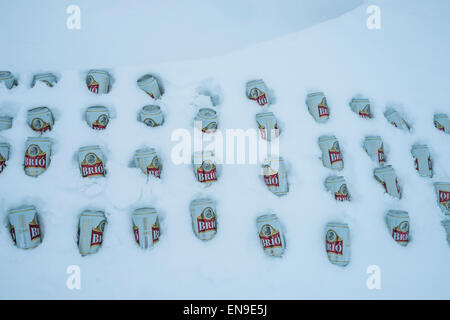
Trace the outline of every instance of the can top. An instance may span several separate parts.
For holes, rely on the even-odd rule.
[[[147,85],[155,81],[156,82],[157,82],[155,78],[151,75],[149,74],[145,74],[137,80],[138,86],[142,87]]]
[[[92,145],[94,146],[87,146],[81,147],[79,148],[79,152],[94,151],[101,151],[101,150],[100,146],[96,145]]]
[[[373,140],[380,140],[381,142],[381,139],[382,141],[381,136],[371,135],[367,136],[365,138],[366,141]]]
[[[10,148],[10,144],[9,144],[5,142],[0,142],[0,148],[5,147]]]
[[[200,158],[209,157],[213,157],[214,155],[214,153],[210,150],[206,150],[202,151],[195,151],[193,155],[194,158]]]
[[[135,151],[135,156],[145,156],[152,155],[156,153],[156,150],[153,148],[144,147],[144,148],[139,149]]]
[[[29,109],[27,113],[31,116],[32,115],[34,116],[47,113],[51,113],[50,109],[47,107],[41,106],[43,107],[38,107],[30,109]]]
[[[435,187],[439,186],[443,186],[450,187],[450,182],[435,182],[434,185]]]
[[[378,167],[374,169],[374,174],[377,173],[381,173],[390,171],[394,171],[393,167],[391,166],[393,165],[387,165],[383,167]]]
[[[276,214],[265,214],[257,217],[256,222],[258,223],[269,222],[278,220],[278,218]]]
[[[414,144],[411,148],[411,150],[418,149],[424,149],[428,150],[428,146],[425,144]]]
[[[141,111],[144,114],[157,114],[161,113],[160,107],[156,105],[147,105],[143,107]]]
[[[390,107],[386,109],[384,113],[384,116],[387,117],[393,114],[398,114],[397,110],[393,109],[395,108]]]
[[[88,107],[86,112],[108,112],[108,108],[107,108],[103,106],[90,106],[92,107]]]
[[[247,87],[259,85],[257,84],[264,84],[264,81],[261,79],[254,79],[256,80],[251,80],[247,82]]]
[[[197,115],[199,118],[210,119],[215,119],[217,118],[217,114],[216,111],[210,108],[202,108],[198,111]]]
[[[448,119],[448,115],[446,114],[441,113],[437,113],[435,114],[434,115],[434,119]]]
[[[324,93],[322,92],[315,92],[307,94],[307,99],[318,96],[324,96]]]
[[[0,122],[11,122],[13,118],[9,116],[0,116]]]
[[[370,103],[369,99],[365,98],[353,98],[350,103],[350,104],[357,103],[364,103],[368,104]]]
[[[105,216],[105,215],[104,211],[98,210],[85,210],[79,215],[82,216],[89,216],[100,217],[104,218]]]
[[[46,137],[29,137],[26,139],[26,143],[28,144],[35,143],[51,143],[51,142],[50,138]]]
[[[31,205],[25,205],[15,208],[9,210],[9,214],[14,214],[26,212],[33,211],[37,212],[35,206]]]
[[[336,136],[332,135],[324,135],[320,136],[318,140],[320,142],[318,143],[325,142],[331,140],[337,140]]]
[[[409,215],[407,211],[397,210],[389,210],[386,215],[389,216],[397,218],[409,218]]]
[[[134,210],[133,215],[140,215],[153,214],[157,214],[157,212],[155,208],[151,207],[147,207],[143,208],[139,208]]]
[[[38,80],[42,78],[50,78],[48,77],[56,78],[54,74],[50,73],[38,73],[40,74],[36,74],[32,77],[36,80]]]
[[[212,199],[208,198],[198,198],[200,199],[195,199],[191,201],[190,205],[191,207],[196,206],[210,205],[214,205],[214,201]]]
[[[325,183],[345,183],[345,178],[342,176],[330,176],[325,179]]]
[[[7,80],[11,78],[13,78],[13,76],[10,71],[0,71],[0,80]]]
[[[274,116],[273,112],[264,112],[260,113],[257,113],[256,115],[256,119],[267,117],[274,117]]]
[[[349,227],[347,223],[335,222],[331,222],[327,223],[326,227],[327,229],[330,228],[334,228],[349,229]]]
[[[105,70],[96,69],[92,69],[88,71],[88,75],[91,74],[100,74],[109,76],[109,73]]]

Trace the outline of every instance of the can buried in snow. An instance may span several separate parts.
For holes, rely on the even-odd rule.
[[[144,148],[136,150],[134,158],[135,166],[141,169],[142,172],[147,175],[151,175],[156,178],[160,178],[161,170],[162,168],[157,154],[154,148]]]
[[[110,76],[108,72],[103,70],[90,70],[87,75],[86,80],[86,84],[89,90],[90,91],[96,94],[107,94],[110,90]]]
[[[401,129],[402,130],[408,131],[410,130],[410,126],[396,110],[392,108],[388,108],[384,113],[384,115],[388,122],[390,123],[397,128]]]
[[[194,119],[195,122],[200,122],[201,124],[201,131],[205,133],[214,133],[216,130],[218,126],[218,122],[217,115],[216,111],[210,108],[201,108],[198,112]]]
[[[342,201],[348,201],[350,200],[350,196],[347,187],[345,179],[343,176],[328,176],[325,181],[325,185],[326,189],[334,195],[335,200]]]
[[[369,99],[359,99],[353,98],[350,103],[350,108],[351,106],[352,111],[359,115],[362,118],[371,119],[373,116],[371,112],[370,103]]]
[[[283,196],[289,192],[289,186],[287,178],[287,174],[283,157],[273,157],[265,160],[263,164],[263,169],[264,181],[269,190],[274,194],[278,196]]]
[[[31,87],[32,89],[38,81],[43,83],[47,86],[49,87],[53,87],[57,82],[57,79],[55,75],[51,73],[41,73],[43,74],[38,74],[34,75],[32,80]]]
[[[133,232],[137,243],[141,248],[146,249],[154,247],[159,240],[160,235],[160,231],[159,216],[157,212],[154,208],[140,208],[135,210],[134,211],[132,216],[133,226]]]
[[[148,74],[146,74],[137,80],[137,83],[140,89],[141,89],[148,94],[151,98],[155,99],[159,99],[161,95],[160,89],[157,80],[152,75]]]
[[[416,171],[418,172],[420,176],[425,177],[430,177],[430,179],[433,175],[432,162],[429,150],[427,145],[424,145],[416,144],[412,146],[411,153],[413,157]]]
[[[262,246],[265,253],[271,256],[276,256],[281,257],[284,253],[286,246],[285,241],[280,222],[278,218],[275,214],[268,214],[257,217],[256,222],[257,229]]]
[[[271,141],[278,137],[279,135],[279,130],[277,120],[272,112],[262,112],[264,113],[260,113],[256,114],[256,120],[261,137],[264,140]]]
[[[326,224],[325,234],[325,238],[326,250],[329,261],[333,264],[341,266],[346,266],[350,261],[350,243],[349,228],[347,224],[334,222]]]
[[[214,201],[208,198],[203,199],[197,199],[193,200],[190,204],[190,210],[192,221],[193,231],[196,237],[202,240],[211,240],[215,236],[217,232],[216,219],[216,207]]]
[[[379,136],[366,136],[364,141],[363,146],[364,149],[371,159],[379,164],[379,166],[383,166],[384,165],[386,161],[386,157],[384,151],[383,143],[381,137]]]
[[[12,125],[13,118],[8,116],[0,116],[0,131],[9,129],[13,126]]]
[[[86,109],[86,121],[89,126],[90,127],[95,130],[105,130],[110,120],[109,109],[103,106],[92,106]]]
[[[54,118],[52,113],[50,109],[46,107],[39,107],[28,110],[27,115],[27,123],[33,131],[38,132],[42,134],[46,132],[51,130],[54,124]]]
[[[8,215],[9,221],[9,229],[12,239],[14,243],[18,248],[27,249],[34,248],[38,246],[41,242],[41,233],[37,210],[34,206],[21,206],[21,207],[10,210]]]
[[[313,93],[307,94],[306,100],[306,104],[309,112],[315,120],[320,123],[324,123],[328,121],[329,117],[329,109],[327,104],[327,100],[323,92],[317,92]]]
[[[141,110],[139,114],[139,120],[144,123],[148,126],[153,127],[161,126],[164,122],[164,118],[162,113],[160,107],[156,105],[145,105]]]
[[[15,86],[17,86],[17,81],[14,77],[11,72],[7,71],[0,71],[0,84],[2,81],[7,89],[11,89]]]
[[[435,182],[434,185],[438,200],[439,206],[441,208],[442,212],[446,214],[446,215],[450,215],[450,183],[444,182]]]
[[[409,240],[410,220],[408,213],[409,212],[397,210],[389,210],[386,215],[386,222],[392,237],[397,243],[403,246],[407,245]]]
[[[335,170],[342,170],[344,166],[342,154],[339,145],[338,141],[334,135],[321,135],[318,140],[319,146],[322,152],[322,160],[324,167],[329,168]]]
[[[99,146],[95,145],[96,146],[89,146],[81,147],[78,152],[78,158],[80,171],[83,178],[102,177],[106,176],[106,172],[104,164],[104,156],[102,151]]]
[[[377,181],[384,187],[385,192],[394,197],[400,199],[401,197],[401,193],[397,177],[395,171],[391,165],[383,167],[374,169],[374,176]]]
[[[248,98],[255,101],[261,106],[265,106],[270,104],[270,101],[265,83],[262,79],[257,79],[259,80],[254,80],[247,82],[246,89],[246,93]]]
[[[434,117],[434,124],[437,129],[444,132],[448,134],[450,133],[450,122],[449,118],[447,114],[435,114]]]
[[[26,149],[24,159],[24,166],[25,174],[29,176],[36,177],[42,174],[49,167],[51,160],[51,141],[49,138],[39,137],[29,137],[26,141]]]
[[[0,175],[6,167],[7,165],[6,163],[9,159],[10,145],[7,143],[0,143]]]
[[[444,228],[446,232],[448,245],[450,246],[450,215],[449,218],[444,220],[444,221],[441,222],[441,223]]]
[[[193,167],[194,173],[198,182],[202,183],[208,186],[217,181],[217,173],[215,161],[213,152],[209,151],[196,151],[193,156]]]
[[[107,221],[105,215],[103,211],[96,211],[86,210],[81,213],[79,220],[78,231],[77,235],[78,240],[77,242],[79,249],[80,254],[84,256],[85,255],[96,253],[100,248],[102,246],[104,229]]]

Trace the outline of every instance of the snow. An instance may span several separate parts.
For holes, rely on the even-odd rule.
[[[360,5],[336,6],[322,16],[318,13],[309,26],[294,23],[254,42],[231,41],[219,48],[206,40],[208,33],[188,28],[185,33],[195,32],[194,44],[181,43],[187,50],[175,53],[171,44],[148,40],[142,33],[129,33],[133,28],[143,28],[147,19],[144,5],[139,3],[124,17],[117,14],[128,9],[116,3],[110,11],[118,20],[105,25],[107,11],[82,10],[81,32],[55,29],[48,35],[39,27],[25,35],[38,21],[25,19],[31,14],[50,28],[57,18],[46,13],[43,6],[22,16],[23,11],[1,4],[11,12],[2,24],[19,19],[24,25],[15,29],[4,39],[14,49],[0,52],[1,67],[19,76],[19,86],[10,91],[0,87],[0,111],[14,116],[13,128],[0,132],[0,139],[12,145],[8,166],[0,176],[0,210],[6,228],[7,209],[26,203],[37,207],[42,222],[43,243],[34,250],[20,250],[14,247],[7,229],[0,228],[0,298],[61,298],[66,299],[115,298],[138,299],[294,299],[311,298],[392,299],[405,298],[448,299],[450,251],[440,221],[444,217],[436,202],[433,181],[450,181],[449,136],[433,127],[433,113],[450,113],[447,103],[450,43],[445,38],[450,28],[450,4],[445,1],[393,1],[378,0]],[[218,183],[206,189],[195,182],[191,166],[171,162],[171,150],[176,144],[170,137],[177,128],[193,131],[193,119],[198,108],[208,102],[198,93],[208,90],[220,98],[217,107],[220,130],[256,128],[255,115],[261,108],[245,97],[245,82],[261,77],[274,94],[275,102],[269,107],[281,123],[280,154],[288,164],[289,194],[279,198],[269,192],[259,176],[260,166],[253,164],[222,164]],[[26,176],[22,168],[25,138],[34,135],[26,125],[26,110],[43,105],[52,108],[56,118],[54,129],[47,135],[54,140],[52,161],[47,171],[36,179]],[[353,201],[347,203],[336,203],[323,186],[325,178],[334,172],[322,166],[317,139],[322,134],[335,134],[343,151],[344,169],[339,174],[345,177]],[[101,250],[94,256],[80,257],[75,241],[78,215],[86,208],[105,210],[108,221]],[[395,168],[403,194],[401,201],[388,196],[373,177],[374,165],[361,146],[365,135],[381,135],[388,163]],[[160,244],[152,250],[143,252],[135,243],[131,225],[131,211],[142,206],[154,206],[162,215]],[[287,252],[280,260],[267,257],[260,246],[255,224],[256,217],[268,211],[276,212],[286,231]],[[212,242],[201,242],[193,235],[189,212],[189,201],[201,195],[217,200],[218,232]],[[324,247],[324,226],[331,221],[348,222],[351,235],[351,262],[345,269],[328,263]],[[136,120],[139,109],[153,101],[137,87],[136,80],[145,73],[155,74],[162,80],[165,93],[157,102],[166,117],[163,127],[149,128]],[[75,156],[79,146],[102,145],[106,156],[107,178],[83,182]],[[390,237],[383,217],[389,208],[408,211],[411,219],[411,241],[406,248],[397,245]],[[144,146],[156,147],[163,163],[162,180],[148,179],[137,169],[129,166],[135,150]],[[84,78],[91,67],[108,69],[115,81],[109,95],[95,96],[86,89]],[[414,168],[409,148],[415,143],[429,144],[435,173],[432,179],[420,178]],[[330,121],[319,125],[311,117],[304,102],[307,92],[324,91],[330,108]],[[95,132],[83,121],[83,112],[90,105],[105,105],[116,114],[104,132]],[[253,1],[247,1],[241,10],[237,3],[214,9],[242,22],[228,33],[241,40],[251,25],[245,13],[255,6]],[[383,116],[384,108],[393,104],[413,127],[410,133],[393,128]],[[361,119],[348,107],[349,100],[358,95],[370,98],[374,120]],[[95,52],[103,38],[86,39],[97,17],[106,40],[113,42],[115,51],[104,55]],[[33,74],[45,70],[57,74],[60,82],[53,88],[39,86],[29,89]],[[366,29],[366,7],[373,4],[381,7],[381,30]],[[68,290],[66,268],[77,264],[81,270],[81,290]],[[369,290],[366,285],[369,265],[379,265],[381,273],[381,290]],[[174,23],[182,8],[170,11],[174,15],[159,32],[170,37],[183,25]],[[192,8],[189,16],[211,24],[211,15]],[[96,10],[97,4],[80,1],[80,5]],[[32,50],[35,46],[47,48],[42,52]],[[264,4],[261,12],[274,9]],[[217,47],[206,53],[202,48]]]

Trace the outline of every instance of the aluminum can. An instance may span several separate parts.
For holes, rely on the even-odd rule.
[[[256,120],[261,137],[264,140],[271,141],[279,137],[279,129],[278,125],[277,120],[272,112],[262,112],[264,113],[260,113],[256,114]]]
[[[57,82],[57,79],[55,75],[51,73],[41,73],[43,74],[38,74],[34,75],[32,80],[31,87],[32,88],[34,87],[37,81],[39,81],[43,83],[47,86],[49,87],[53,87]]]
[[[95,130],[105,130],[110,120],[109,109],[103,106],[92,106],[86,109],[86,121],[89,126],[90,127]]]
[[[209,151],[198,151],[194,152],[193,159],[193,167],[194,173],[198,182],[202,183],[207,186],[209,186],[213,183],[217,181],[217,170],[214,158],[213,152]]]
[[[397,210],[389,210],[386,215],[386,222],[390,233],[395,242],[403,246],[407,246],[409,239],[410,223],[410,219],[408,213],[409,212]]]
[[[371,159],[379,164],[379,166],[383,166],[384,165],[386,161],[386,157],[384,151],[383,143],[381,137],[379,136],[366,136],[364,141],[363,146],[364,149]]]
[[[132,216],[133,226],[133,232],[137,243],[141,248],[146,249],[154,247],[158,243],[160,235],[160,231],[159,216],[157,212],[154,208],[140,208],[135,210],[134,211]]]
[[[8,89],[12,89],[15,86],[17,86],[17,81],[14,77],[11,72],[7,71],[0,71],[0,83],[2,82],[4,83],[6,88]]]
[[[39,107],[28,110],[27,115],[27,123],[33,131],[38,132],[42,134],[48,131],[51,131],[54,124],[54,118],[52,113],[50,109],[46,107]]]
[[[350,261],[350,241],[349,228],[346,223],[331,222],[326,225],[325,232],[325,238],[326,250],[329,261],[333,264],[345,267]]]
[[[77,237],[78,238],[77,242],[79,249],[80,254],[84,256],[85,255],[96,253],[100,248],[102,246],[104,229],[107,221],[103,211],[86,210],[80,214]]]
[[[444,228],[446,232],[448,245],[450,246],[450,217],[447,219],[446,219],[443,221],[441,223]]]
[[[7,143],[0,143],[0,175],[6,167],[7,165],[6,163],[9,159],[9,155],[10,145]]]
[[[449,118],[447,114],[435,114],[434,117],[434,124],[437,129],[446,133],[450,133],[450,122]]]
[[[396,110],[392,108],[388,108],[384,113],[384,115],[388,122],[390,123],[397,128],[401,129],[402,130],[408,131],[410,130],[410,126]]]
[[[319,146],[322,152],[322,160],[324,167],[329,168],[335,170],[342,170],[344,166],[342,154],[339,145],[338,141],[334,135],[321,135],[318,140]]]
[[[160,178],[162,166],[161,165],[157,154],[154,148],[144,148],[136,150],[134,158],[135,166],[141,169],[142,172],[147,175],[151,175],[156,178]]]
[[[89,90],[90,91],[96,94],[107,94],[110,90],[110,76],[108,72],[103,70],[90,70],[87,75],[86,80],[86,84]]]
[[[449,215],[450,215],[450,183],[444,182],[435,182],[434,185],[437,196],[439,206],[444,214]]]
[[[384,187],[386,193],[396,198],[401,199],[401,191],[399,186],[397,177],[395,171],[391,165],[374,169],[374,176],[377,181]]]
[[[41,235],[38,214],[34,206],[21,206],[21,207],[10,210],[8,215],[9,221],[9,228],[12,239],[14,243],[18,248],[27,249],[34,248],[38,246],[41,242]]]
[[[155,99],[159,99],[161,95],[160,89],[157,80],[152,75],[148,74],[146,74],[137,80],[137,82],[138,86],[152,98]]]
[[[216,207],[214,201],[208,198],[201,199],[197,199],[193,200],[190,204],[190,210],[192,221],[192,225],[195,236],[201,240],[211,240],[215,236],[217,232],[216,215]]]
[[[330,176],[326,178],[325,183],[325,188],[334,195],[335,200],[340,201],[348,201],[350,200],[350,196],[347,187],[345,179],[343,176]]]
[[[286,195],[289,191],[289,186],[287,176],[287,172],[285,166],[284,159],[281,157],[273,157],[265,160],[262,167],[264,177],[264,181],[269,190],[274,194],[278,196]]]
[[[327,104],[327,100],[323,92],[316,92],[314,93],[307,94],[306,99],[306,104],[308,108],[309,112],[315,120],[316,122],[323,123],[327,122],[329,118],[329,108]]]
[[[416,144],[412,146],[411,153],[413,157],[414,161],[415,168],[419,175],[423,177],[430,177],[430,179],[433,175],[432,162],[429,150],[427,145],[424,145]]]
[[[49,138],[39,137],[29,137],[26,141],[26,149],[24,159],[24,166],[25,174],[29,176],[36,177],[43,173],[49,167],[51,160],[51,141]]]
[[[286,247],[285,239],[280,222],[276,214],[268,214],[257,217],[256,222],[257,229],[261,243],[264,252],[270,256],[276,256],[280,257],[284,254]]]
[[[13,126],[12,125],[13,118],[8,116],[0,116],[0,131],[9,129]]]
[[[359,115],[362,118],[369,119],[373,117],[373,116],[371,112],[370,103],[369,99],[359,99],[353,98],[350,103],[350,108],[351,106],[352,111]]]
[[[214,133],[216,130],[218,126],[218,122],[217,115],[216,111],[210,108],[201,108],[198,112],[194,119],[194,121],[202,123],[201,124],[201,128],[202,132],[207,133]]]
[[[261,106],[268,106],[270,103],[270,101],[267,89],[265,84],[263,80],[261,79],[257,79],[259,80],[254,80],[247,82],[246,89],[246,93],[248,98],[255,101]]]
[[[95,145],[96,146],[91,146],[81,147],[78,152],[78,156],[79,164],[80,171],[83,178],[102,177],[106,176],[106,170],[104,164],[104,156],[102,151],[99,146]]]
[[[148,126],[153,127],[161,126],[164,122],[164,118],[162,113],[160,107],[155,105],[145,105],[141,110],[139,116],[139,120],[144,123]]]

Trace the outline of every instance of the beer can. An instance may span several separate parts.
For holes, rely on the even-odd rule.
[[[146,74],[137,80],[137,82],[138,86],[152,98],[155,99],[159,99],[161,95],[160,89],[157,80],[152,75],[148,74]]]
[[[6,163],[9,158],[9,154],[10,146],[8,143],[0,143],[0,175],[6,167],[7,165]]]
[[[284,158],[280,157],[267,158],[263,163],[262,170],[263,168],[264,181],[269,190],[274,194],[278,196],[286,195],[289,191],[289,186],[287,176],[287,172],[285,167]]]
[[[441,223],[444,228],[446,232],[448,245],[450,246],[450,219],[445,219],[445,220],[441,222]]]
[[[450,122],[449,118],[447,114],[434,114],[434,124],[437,129],[446,133],[450,133]]]
[[[408,131],[410,130],[410,126],[396,110],[392,108],[387,108],[385,112],[384,111],[384,115],[388,122],[390,123],[397,128],[401,129],[402,130]]]
[[[141,169],[142,172],[147,175],[151,175],[156,178],[160,178],[161,171],[162,167],[159,160],[158,156],[154,148],[144,148],[136,150],[134,158],[135,166]]]
[[[324,123],[328,121],[329,117],[329,109],[327,104],[327,100],[323,92],[316,92],[314,93],[307,94],[306,100],[306,104],[308,108],[309,112],[315,120],[320,123]]]
[[[13,118],[8,116],[0,116],[0,131],[9,129],[13,126],[12,125]]]
[[[279,136],[279,129],[278,125],[277,120],[272,112],[262,112],[264,113],[260,113],[256,114],[256,120],[261,137],[264,140],[271,141],[275,139]]]
[[[201,128],[202,132],[207,133],[214,133],[216,130],[218,126],[218,122],[217,115],[216,111],[210,108],[201,108],[198,112],[194,119],[194,121],[202,123],[201,124]]]
[[[27,123],[33,131],[38,132],[42,134],[46,132],[51,130],[54,124],[54,118],[52,113],[50,109],[46,107],[39,107],[28,110],[27,115]]]
[[[39,221],[38,214],[34,206],[23,206],[10,210],[8,215],[9,221],[9,228],[12,239],[14,243],[18,248],[27,249],[34,248],[38,246],[41,242],[41,233]]]
[[[347,187],[345,179],[343,176],[330,176],[326,178],[325,183],[325,187],[327,191],[331,192],[334,196],[335,200],[340,201],[348,201],[350,200],[350,196]]]
[[[32,80],[31,87],[32,89],[34,87],[37,81],[39,81],[43,83],[49,87],[53,87],[57,82],[57,79],[55,75],[51,73],[43,73],[39,74],[36,74],[34,75]]]
[[[349,228],[346,223],[331,222],[326,225],[325,234],[326,250],[329,261],[333,264],[340,266],[346,266],[350,261],[350,241]]]
[[[410,220],[408,213],[409,212],[397,210],[389,210],[386,215],[386,222],[392,237],[397,243],[403,246],[407,245],[409,240]]]
[[[26,149],[24,159],[24,166],[25,174],[29,176],[36,177],[43,173],[49,167],[51,160],[51,141],[49,138],[39,137],[29,137],[26,141]]]
[[[77,242],[79,249],[80,254],[84,256],[85,255],[96,253],[100,248],[102,246],[104,229],[107,221],[105,215],[103,211],[86,210],[79,216],[79,221],[77,237],[78,238]]]
[[[285,239],[282,229],[281,224],[276,214],[268,214],[257,217],[256,222],[257,229],[261,243],[264,252],[270,256],[275,256],[280,257],[284,254],[286,246]]]
[[[89,126],[90,127],[95,130],[105,130],[109,122],[110,117],[108,108],[107,108],[103,106],[92,106],[86,109],[86,121]]]
[[[370,103],[369,99],[361,99],[353,98],[350,103],[350,108],[351,106],[352,111],[359,115],[362,118],[369,119],[373,117],[372,113],[371,112]]]
[[[17,81],[14,77],[11,72],[7,71],[0,71],[0,84],[2,81],[7,89],[11,89],[15,86],[17,86]]]
[[[103,160],[104,158],[103,152],[99,146],[95,145],[96,146],[89,146],[81,147],[78,152],[78,156],[79,164],[80,171],[83,178],[102,177],[106,176],[106,171]]]
[[[133,228],[133,232],[137,243],[141,248],[146,249],[154,247],[159,240],[160,235],[160,231],[159,216],[157,212],[154,208],[140,208],[135,210],[134,211],[132,216]]]
[[[103,70],[90,70],[87,75],[86,80],[86,84],[89,90],[90,91],[96,94],[107,94],[110,90],[110,76],[108,72]]]
[[[214,201],[208,198],[194,199],[190,204],[190,210],[192,221],[192,225],[195,236],[201,240],[211,240],[215,236],[217,232],[216,219],[216,207]]]
[[[411,153],[413,157],[414,161],[415,168],[419,175],[423,177],[430,177],[430,179],[433,175],[432,162],[429,150],[427,145],[424,145],[416,144],[412,146]]]
[[[139,120],[144,123],[148,126],[153,127],[161,126],[164,122],[164,118],[162,113],[160,107],[156,105],[145,105],[141,110],[139,116]]]
[[[399,186],[397,177],[395,171],[391,165],[377,168],[374,169],[374,176],[377,181],[384,187],[385,192],[394,197],[400,199],[401,197],[401,191]]]
[[[261,106],[265,106],[270,104],[270,101],[267,89],[265,84],[263,80],[261,79],[257,79],[259,80],[254,80],[247,82],[246,86],[246,90],[247,96],[250,100],[254,100],[255,101]]]
[[[364,141],[363,146],[364,149],[371,159],[379,164],[379,166],[383,166],[384,165],[386,161],[386,157],[384,151],[383,143],[381,137],[379,136],[366,136]]]
[[[437,196],[439,206],[444,214],[449,215],[450,215],[450,183],[446,182],[435,182],[434,185]]]
[[[217,181],[217,170],[215,162],[214,155],[212,151],[198,151],[194,152],[193,159],[193,167],[194,173],[198,182],[202,183],[207,186],[209,186],[213,183]]]
[[[342,154],[339,145],[338,141],[334,135],[321,135],[318,140],[319,146],[322,152],[322,160],[324,167],[329,168],[335,170],[342,170],[344,166]]]

